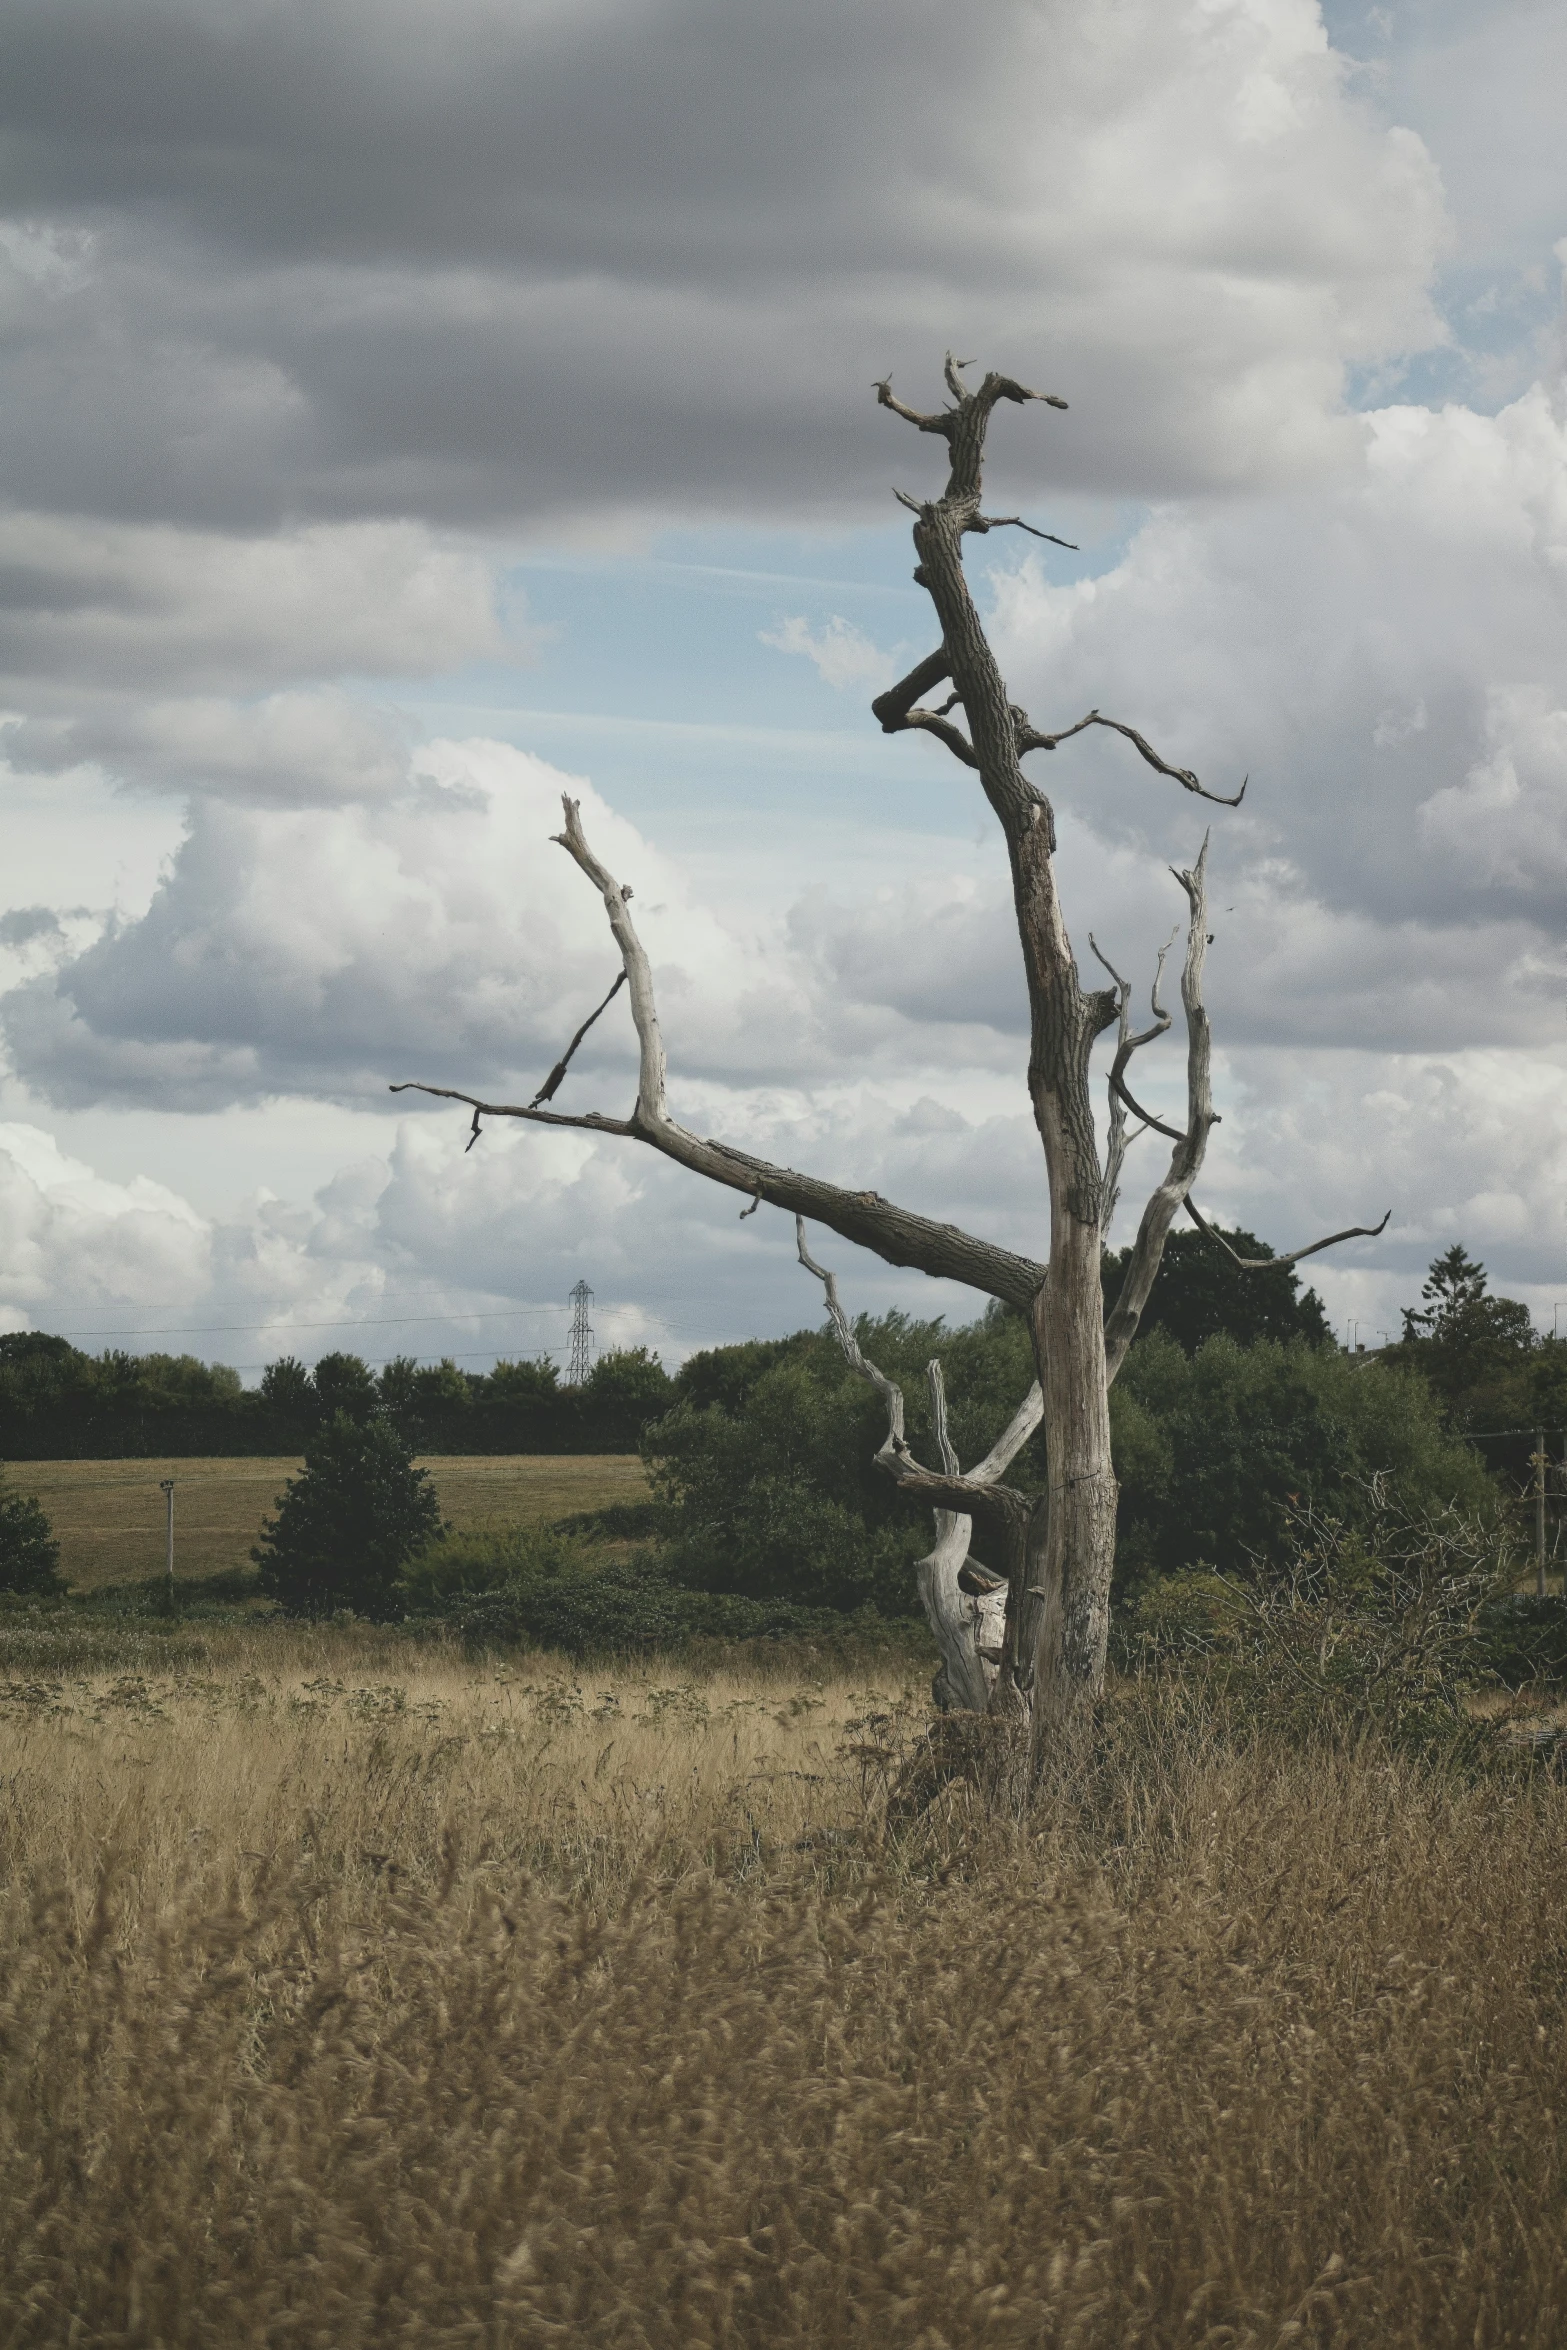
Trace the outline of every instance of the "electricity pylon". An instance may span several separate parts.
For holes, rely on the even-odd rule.
[[[570,1293],[573,1315],[571,1330],[567,1385],[577,1386],[587,1382],[592,1366],[593,1331],[589,1321],[589,1310],[594,1294],[584,1279],[580,1279]]]

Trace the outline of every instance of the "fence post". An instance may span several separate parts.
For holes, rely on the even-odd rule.
[[[172,1614],[174,1603],[174,1479],[160,1480],[160,1488],[166,1496],[167,1510],[166,1535],[167,1570],[167,1608]],[[1541,1588],[1543,1589],[1543,1567]]]
[[[1545,1435],[1543,1430],[1535,1430],[1535,1492],[1537,1595],[1542,1598],[1546,1595],[1546,1554],[1545,1533],[1546,1511],[1546,1468]]]

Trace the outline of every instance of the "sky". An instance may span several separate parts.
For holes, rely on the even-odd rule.
[[[1537,0],[857,0],[0,0],[0,808],[0,1327],[259,1367],[281,1353],[454,1356],[467,1367],[565,1348],[571,1285],[591,1284],[597,1344],[690,1350],[819,1318],[791,1228],[621,1140],[494,1123],[470,1153],[466,1113],[387,1089],[405,1077],[526,1100],[616,969],[597,898],[552,840],[564,789],[634,899],[655,968],[677,1116],[705,1131],[1044,1255],[1045,1182],[1025,1092],[1026,1008],[1001,848],[974,782],[934,744],[878,733],[869,698],[936,641],[895,494],[938,486],[937,447],[876,406],[874,379],[934,406],[948,347],[1069,401],[1000,412],[990,435],[989,496],[1077,549],[1004,532],[970,544],[970,574],[1015,698],[1047,729],[1101,707],[1245,805],[1206,809],[1103,734],[1030,761],[1056,803],[1067,923],[1145,986],[1209,821],[1217,1128],[1198,1200],[1284,1250],[1392,1210],[1385,1232],[1312,1261],[1339,1335],[1377,1345],[1455,1240],[1548,1329],[1567,1312],[1567,186],[1567,13]],[[816,1235],[851,1307],[970,1318],[985,1301]],[[625,1112],[635,1044],[622,996],[578,1055],[557,1107]],[[1153,1137],[1130,1156],[1119,1241],[1162,1169]],[[1138,1063],[1149,1096],[1182,1098],[1175,1041]]]

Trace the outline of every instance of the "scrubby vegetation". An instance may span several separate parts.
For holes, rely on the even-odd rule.
[[[997,1819],[964,1781],[889,1834],[885,1802],[923,1728],[917,1683],[801,1673],[787,1651],[741,1672],[479,1664],[371,1627],[106,1627],[23,1611],[0,1617],[0,1762],[11,1804],[0,1900],[0,2311],[14,2350],[125,2340],[220,2346],[329,2343],[834,2346],[859,2339],[1109,2350],[1307,2342],[1429,2350],[1509,2343],[1553,2350],[1567,2319],[1561,2228],[1567,2003],[1559,1889],[1567,1863],[1567,1797],[1543,1768],[1438,1772],[1371,1735],[1354,1747],[1259,1736],[1189,1678],[1123,1682],[1073,1788],[1048,1788],[1027,1820]]]
[[[1121,1488],[1115,1595],[1124,1605],[1145,1585],[1176,1573],[1249,1571],[1285,1555],[1292,1516],[1305,1507],[1359,1526],[1371,1477],[1383,1476],[1401,1504],[1450,1504],[1485,1518],[1506,1499],[1480,1455],[1456,1431],[1416,1361],[1350,1358],[1326,1342],[1319,1307],[1289,1267],[1263,1276],[1255,1297],[1245,1277],[1202,1241],[1203,1254],[1175,1247],[1154,1291],[1151,1330],[1134,1345],[1111,1396],[1114,1460]],[[852,1374],[828,1331],[697,1355],[677,1376],[675,1409],[646,1428],[642,1442],[664,1509],[664,1533],[678,1578],[696,1587],[900,1614],[914,1607],[913,1563],[930,1545],[929,1519],[872,1466],[885,1424],[878,1398]],[[858,1322],[861,1349],[904,1386],[912,1448],[929,1448],[924,1364],[942,1358],[958,1455],[969,1463],[986,1451],[1033,1377],[1026,1335],[1018,1318],[996,1306],[979,1323],[957,1330],[896,1314]],[[1043,1484],[1045,1472],[1037,1437],[1008,1473],[1024,1489]]]

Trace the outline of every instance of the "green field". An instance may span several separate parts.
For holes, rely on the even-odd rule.
[[[250,1551],[287,1478],[301,1471],[298,1458],[238,1457],[6,1463],[4,1473],[10,1489],[39,1499],[61,1544],[61,1570],[73,1590],[89,1591],[162,1573],[165,1565],[165,1500],[159,1480],[175,1480],[175,1572],[181,1581],[247,1567]],[[520,1456],[433,1456],[425,1459],[446,1516],[463,1531],[544,1521],[646,1496],[646,1472],[637,1455],[524,1455]]]

